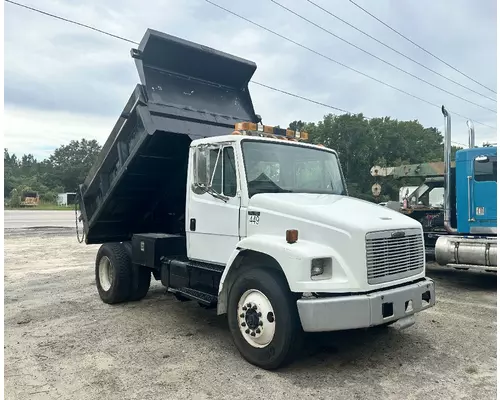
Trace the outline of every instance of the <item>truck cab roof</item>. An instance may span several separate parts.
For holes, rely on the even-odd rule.
[[[272,143],[276,143],[299,146],[308,148],[312,148],[331,152],[337,154],[336,151],[326,147],[317,145],[312,143],[300,141],[292,141],[280,139],[272,137],[244,135],[228,134],[230,135],[223,135],[214,137],[210,137],[193,140],[191,143],[191,147],[195,147],[201,145],[205,145],[214,144],[222,142],[231,142],[238,143],[244,140],[254,140],[264,142]]]

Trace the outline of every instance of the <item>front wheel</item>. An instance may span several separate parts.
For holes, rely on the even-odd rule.
[[[295,298],[289,289],[284,278],[278,271],[261,268],[254,268],[243,272],[235,281],[230,291],[228,305],[228,323],[236,346],[241,354],[248,362],[265,369],[275,369],[290,363],[297,355],[300,350],[302,342],[302,330],[299,320]]]

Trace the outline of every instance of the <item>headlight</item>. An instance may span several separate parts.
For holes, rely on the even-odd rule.
[[[315,280],[324,279],[330,279],[332,274],[332,263],[330,258],[318,258],[312,260],[311,265],[311,279]]]
[[[324,270],[323,259],[316,259],[312,261],[311,268],[311,276],[315,276],[323,274]]]

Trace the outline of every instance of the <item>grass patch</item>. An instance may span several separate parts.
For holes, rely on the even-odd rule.
[[[11,207],[5,206],[5,210],[32,210],[34,211],[39,210],[48,211],[46,210],[55,211],[74,211],[74,205],[68,206],[60,206],[56,204],[39,204],[38,206],[24,207]]]

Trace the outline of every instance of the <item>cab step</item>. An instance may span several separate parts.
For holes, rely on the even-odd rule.
[[[214,272],[222,274],[225,268],[225,266],[223,265],[213,264],[200,262],[196,261],[191,261],[191,260],[186,263],[187,267],[199,269],[207,271]]]
[[[182,288],[169,288],[168,291],[172,293],[178,297],[182,297],[187,298],[191,300],[194,300],[204,305],[209,306],[213,306],[217,304],[218,297],[205,292],[189,288],[184,287]]]

